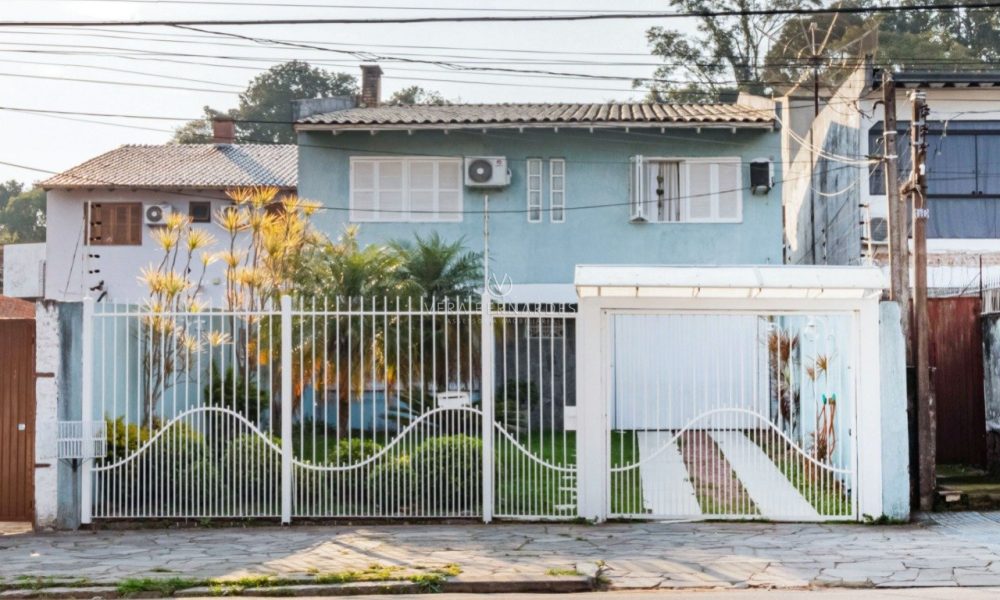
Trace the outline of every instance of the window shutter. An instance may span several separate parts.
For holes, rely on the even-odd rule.
[[[100,245],[102,242],[102,228],[103,214],[102,205],[94,202],[87,202],[84,207],[84,222],[87,229],[88,245]]]
[[[532,223],[542,222],[542,159],[532,158],[527,160],[527,199],[528,221]]]
[[[634,222],[641,222],[647,220],[645,199],[644,195],[645,185],[645,163],[641,154],[630,158],[630,163],[629,193],[630,219]]]
[[[550,221],[556,223],[561,223],[565,221],[565,159],[550,159]]]

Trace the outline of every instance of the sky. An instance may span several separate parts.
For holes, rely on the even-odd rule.
[[[328,69],[359,75],[360,59],[341,53],[263,46],[254,42],[216,37],[165,27],[89,29],[43,28],[0,28],[0,163],[14,163],[42,171],[0,165],[0,182],[12,178],[30,184],[123,144],[152,144],[168,142],[174,128],[201,115],[205,105],[224,110],[237,104],[237,95],[253,76],[278,63],[297,58]],[[691,30],[695,23],[687,19],[666,23],[648,20],[528,23],[453,23],[374,25],[303,25],[220,27],[215,29],[262,37],[411,58],[633,77],[651,76],[657,60],[649,54],[645,31],[655,24]],[[123,0],[0,0],[0,20],[95,20],[368,17],[489,15],[481,9],[606,12],[613,11],[670,11],[666,0],[549,0],[545,2],[522,0],[245,0],[235,7],[241,0]],[[448,100],[466,102],[592,102],[637,99],[643,95],[626,81],[461,72],[434,65],[383,61],[383,97],[412,84],[439,91]],[[168,117],[176,120],[26,113],[9,108]],[[245,6],[249,3],[281,4],[277,6]]]

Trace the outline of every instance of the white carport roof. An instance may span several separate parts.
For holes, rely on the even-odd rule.
[[[780,265],[732,266],[594,265],[577,265],[574,281],[579,298],[600,296],[623,297],[790,298],[863,298],[880,296],[887,283],[884,275],[877,267],[845,266],[802,266]]]

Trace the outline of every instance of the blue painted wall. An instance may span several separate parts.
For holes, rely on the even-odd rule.
[[[323,131],[299,133],[299,195],[339,209],[319,211],[314,222],[329,235],[336,235],[349,221],[349,157],[358,156],[438,155],[443,156],[496,155],[508,157],[513,176],[510,188],[491,192],[491,269],[510,275],[515,283],[571,283],[575,264],[597,263],[724,264],[781,264],[782,256],[781,174],[779,169],[780,134],[767,130],[683,130],[603,131],[570,130],[480,131],[439,132],[346,132],[335,136]],[[647,157],[741,156],[743,163],[743,222],[730,224],[630,223],[628,205],[629,157],[640,154]],[[548,207],[548,158],[566,158],[566,223],[550,223],[528,223],[526,213],[526,158],[543,158],[543,200]],[[448,239],[464,238],[469,247],[479,250],[482,245],[482,214],[466,212],[461,223],[362,223],[359,234],[362,243],[374,243],[437,231]],[[764,196],[749,193],[749,160],[767,158],[774,160],[776,187]],[[482,192],[465,190],[465,211],[482,211]],[[578,209],[598,204],[600,208]]]

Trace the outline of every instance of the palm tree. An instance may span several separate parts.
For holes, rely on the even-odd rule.
[[[463,237],[449,244],[435,231],[428,238],[415,235],[415,243],[400,240],[391,243],[390,248],[400,261],[400,276],[410,289],[411,294],[428,298],[466,297],[476,293],[482,281],[482,253],[466,250]]]
[[[321,244],[303,258],[304,267],[299,276],[297,285],[303,297],[312,297],[325,302],[329,308],[360,310],[370,310],[382,304],[384,298],[395,298],[404,292],[404,286],[400,277],[400,260],[396,254],[383,246],[371,245],[362,248],[357,240],[357,227],[348,227],[337,241]],[[382,322],[373,330],[371,318],[351,317],[337,317],[335,324],[329,324],[324,336],[314,339],[303,331],[300,337],[305,345],[325,343],[326,356],[331,363],[325,371],[335,380],[338,397],[338,423],[341,428],[349,427],[348,419],[350,394],[363,394],[366,380],[383,373],[386,367],[385,340],[390,334]],[[303,371],[314,374],[313,380],[323,372],[323,365],[311,365]],[[304,357],[323,354],[306,348],[300,355]]]

